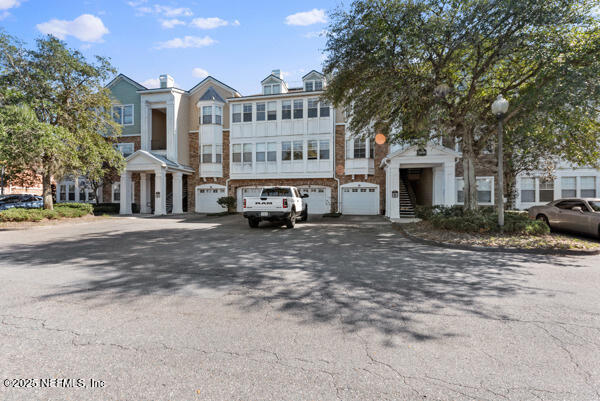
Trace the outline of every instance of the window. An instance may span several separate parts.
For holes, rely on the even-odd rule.
[[[251,164],[252,162],[252,144],[243,144],[243,163],[246,164]]]
[[[221,163],[222,161],[222,145],[215,145],[215,163]]]
[[[270,162],[276,162],[277,160],[277,143],[273,142],[267,144],[267,161]]]
[[[373,139],[369,139],[369,157],[370,159],[374,159],[375,149],[374,143],[375,145],[375,143]]]
[[[580,178],[581,190],[581,197],[584,198],[595,198],[596,196],[596,180],[594,176],[591,176],[587,177],[582,177]]]
[[[277,119],[277,106],[276,102],[268,102],[267,105],[267,120],[269,121],[273,121]]]
[[[283,101],[282,104],[282,120],[291,119],[291,101]]]
[[[66,195],[67,191],[66,190],[66,186],[65,184],[61,184],[59,190],[60,198],[62,201],[66,200]]]
[[[79,181],[79,199],[81,202],[85,202],[86,200],[86,185],[85,181]]]
[[[320,146],[319,151],[319,158],[322,160],[327,160],[330,158],[329,141],[327,140],[321,140],[319,146]]]
[[[308,104],[307,117],[310,118],[314,118],[318,117],[318,99],[310,99],[308,100]]]
[[[294,114],[293,112],[294,119],[302,119],[303,117],[303,100],[294,100],[293,104],[294,106]]]
[[[241,107],[243,107],[239,104],[236,104],[232,105],[232,122],[235,123],[241,122]]]
[[[576,197],[576,178],[574,177],[562,177],[561,182],[561,197],[565,198],[572,197]]]
[[[476,178],[477,192],[477,202],[484,204],[493,204],[492,196],[493,186],[493,178]],[[457,178],[456,182],[457,196],[457,203],[464,203],[465,194],[464,191],[464,182],[463,178]]]
[[[554,181],[551,179],[545,180],[540,178],[539,187],[539,202],[550,202],[554,200]]]
[[[287,141],[283,142],[282,143],[282,160],[284,161],[288,161],[292,160],[292,151],[291,142]]]
[[[134,153],[134,144],[132,143],[117,143],[114,148],[122,153],[123,157],[127,157],[133,153]]]
[[[202,110],[203,112],[202,124],[211,124],[212,122],[212,106],[203,106]]]
[[[293,160],[302,160],[303,158],[303,142],[301,141],[293,141]]]
[[[477,199],[479,203],[492,203],[492,190],[493,180],[490,178],[477,178],[476,182],[477,184]]]
[[[356,138],[358,139],[354,139],[354,144],[353,148],[354,152],[354,158],[366,158],[366,144],[365,140],[360,139]]]
[[[523,177],[521,180],[521,202],[525,202],[529,203],[531,202],[535,202],[535,179],[530,177]]]
[[[123,125],[134,125],[133,114],[133,104],[127,105],[112,105],[112,115],[114,122]]]
[[[314,86],[315,91],[321,91],[323,88],[323,82],[321,81],[315,81]]]
[[[250,103],[246,104],[243,104],[243,121],[246,122],[251,122],[252,120],[252,104]]]
[[[310,160],[317,160],[318,158],[318,141],[316,140],[308,140],[307,143],[307,159]]]
[[[330,115],[330,107],[329,103],[325,102],[326,101],[321,101],[320,104],[320,117],[329,117]]]
[[[266,144],[264,143],[257,143],[256,146],[256,162],[265,162],[266,160]]]
[[[118,182],[112,184],[112,201],[113,203],[120,202],[120,183]]]
[[[457,179],[456,185],[457,191],[457,203],[464,203],[464,180],[462,179]]]
[[[202,163],[212,163],[212,145],[203,145],[202,148]]]
[[[215,106],[215,124],[221,125],[222,123],[222,107],[220,106]]]
[[[292,192],[291,192],[290,188],[273,187],[271,188],[267,188],[263,189],[260,196],[263,197],[288,197],[292,196]]]
[[[263,103],[257,103],[256,106],[256,120],[259,121],[265,121],[266,117],[266,105],[263,101]]]
[[[271,95],[272,93],[272,86],[270,85],[264,85],[263,88],[263,94],[266,95]]]
[[[307,81],[305,84],[305,91],[313,91],[314,89],[314,85],[313,81]]]
[[[347,140],[346,143],[346,158],[348,159],[352,159],[353,157],[353,151],[352,142],[351,140]]]
[[[277,94],[281,93],[281,88],[280,84],[271,84],[269,85],[264,85],[263,88],[263,94],[266,95]]]
[[[323,88],[323,82],[319,80],[312,80],[310,81],[305,81],[304,88],[305,86],[305,91],[309,92],[312,91],[321,91]]]
[[[242,145],[240,144],[234,144],[232,147],[232,162],[235,163],[241,163],[242,159],[241,160]]]

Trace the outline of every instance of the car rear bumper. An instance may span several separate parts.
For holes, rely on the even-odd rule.
[[[291,212],[271,212],[251,211],[247,211],[242,214],[246,218],[250,218],[264,220],[284,220],[290,217]],[[267,215],[262,215],[267,212]]]

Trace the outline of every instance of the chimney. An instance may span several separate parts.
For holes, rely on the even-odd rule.
[[[281,79],[283,79],[283,77],[280,69],[276,69],[272,70],[272,75],[273,75]]]
[[[162,74],[164,75],[160,75],[159,79],[160,83],[160,88],[172,88],[174,85],[174,80],[171,76],[167,74]]]

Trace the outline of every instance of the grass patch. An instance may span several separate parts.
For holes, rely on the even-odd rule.
[[[64,203],[53,206],[55,210],[13,208],[0,212],[0,222],[26,222],[24,221],[37,222],[46,219],[73,218],[82,217],[91,214],[93,210],[92,205],[81,203]]]
[[[335,212],[333,213],[327,213],[323,214],[323,217],[326,218],[337,218],[341,216],[343,214]]]

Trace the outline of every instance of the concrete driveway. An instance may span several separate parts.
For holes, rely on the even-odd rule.
[[[600,400],[600,258],[542,256],[458,251],[418,245],[405,240],[381,218],[312,219],[293,230],[269,226],[252,230],[240,216],[213,218],[112,218],[19,230],[0,230],[0,400],[337,400]],[[68,387],[68,379],[81,379],[84,386]],[[39,388],[39,379],[48,379],[49,388]],[[35,379],[18,383],[9,379]],[[33,383],[38,387],[15,388]]]

